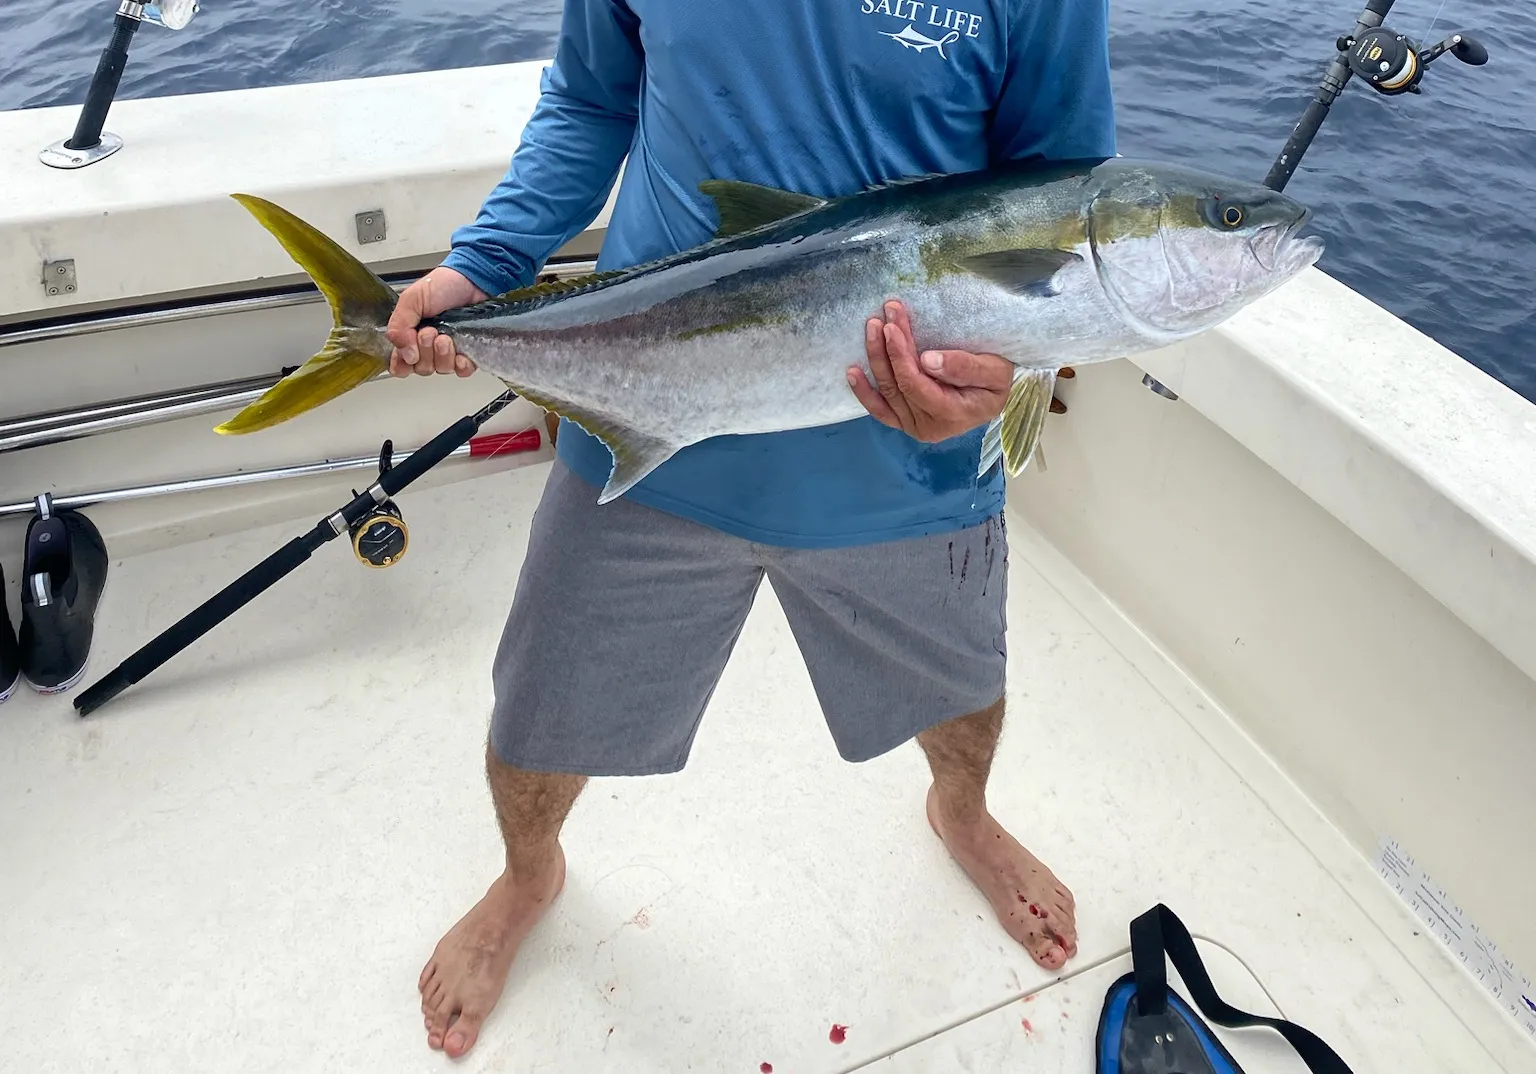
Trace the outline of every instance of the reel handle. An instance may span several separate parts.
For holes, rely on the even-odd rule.
[[[1464,63],[1470,66],[1483,66],[1491,59],[1488,50],[1482,43],[1469,34],[1457,33],[1421,55],[1422,61],[1427,65],[1448,52],[1452,53]]]
[[[1490,60],[1487,48],[1470,34],[1457,33],[1430,49],[1421,51],[1416,43],[1382,25],[1396,0],[1368,0],[1353,32],[1337,38],[1336,52],[1312,100],[1263,182],[1276,191],[1284,190],[1336,101],[1352,77],[1358,77],[1384,96],[1421,92],[1420,83],[1428,66],[1449,51],[1470,66],[1482,66]]]
[[[371,510],[348,527],[355,557],[364,565],[376,569],[387,568],[399,562],[409,548],[409,530],[399,506],[391,499],[387,497],[378,501]],[[379,462],[379,474],[381,479],[393,469],[393,444],[387,438],[382,445]],[[353,489],[354,500],[360,494]]]

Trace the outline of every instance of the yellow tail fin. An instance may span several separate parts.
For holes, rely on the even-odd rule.
[[[398,299],[394,290],[345,249],[311,226],[275,204],[248,194],[233,194],[233,198],[242,204],[280,243],[313,280],[330,304],[335,326],[321,351],[215,430],[221,434],[241,434],[268,428],[330,401],[387,369],[391,345],[383,332]]]

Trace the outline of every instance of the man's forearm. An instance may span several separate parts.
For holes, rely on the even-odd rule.
[[[603,208],[632,139],[637,119],[637,95],[643,64],[638,41],[638,23],[618,0],[573,0],[567,6],[556,58],[543,75],[540,98],[503,179],[485,201],[474,222],[456,230],[445,265],[466,275],[479,289],[494,295],[529,283],[548,256],[589,224]]]

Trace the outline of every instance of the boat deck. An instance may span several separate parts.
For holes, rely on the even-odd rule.
[[[837,757],[785,620],[765,585],[681,775],[593,781],[567,822],[568,884],[551,915],[526,942],[503,999],[462,1068],[489,1071],[849,1071],[1088,1071],[1103,991],[1127,968],[1127,925],[1136,914],[1165,901],[1205,943],[1207,963],[1230,1002],[1288,1016],[1325,1037],[1360,1074],[1502,1069],[1396,945],[1416,942],[1411,914],[1382,911],[1384,887],[1215,709],[1020,520],[1011,524],[1010,709],[991,784],[992,810],[1076,892],[1081,951],[1057,979],[1010,942],[924,822],[925,763],[914,745],[858,767]],[[339,542],[92,718],[23,689],[0,712],[0,812],[7,834],[0,883],[0,1068],[21,1071],[431,1071],[452,1063],[425,1046],[415,980],[438,937],[485,890],[501,859],[481,766],[494,652],[547,463],[405,495],[413,547],[400,565],[380,573],[358,567]],[[314,520],[309,517],[114,561],[87,683]],[[1251,1074],[1304,1070],[1275,1033],[1254,1030],[1220,1033]]]

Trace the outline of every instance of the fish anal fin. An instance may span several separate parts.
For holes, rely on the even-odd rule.
[[[1055,277],[1064,269],[1083,260],[1076,252],[1053,249],[1010,249],[963,257],[957,260],[961,267],[992,282],[1012,294],[1053,297],[1061,292]]]
[[[606,415],[600,415],[581,406],[536,390],[508,383],[526,400],[572,422],[602,442],[613,457],[613,466],[608,480],[598,499],[599,504],[605,504],[621,496],[682,448],[684,444],[665,440],[628,426]]]
[[[700,182],[699,189],[714,201],[721,222],[715,236],[721,238],[741,234],[825,204],[822,198],[741,181],[717,179]]]
[[[983,438],[978,476],[984,476],[1001,457],[1008,476],[1017,477],[1023,473],[1034,455],[1042,434],[1053,396],[1056,374],[1055,370],[1035,370],[1018,368],[1009,395],[1001,415],[988,426]]]

